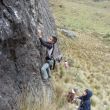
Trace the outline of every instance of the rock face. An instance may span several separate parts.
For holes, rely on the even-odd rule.
[[[26,109],[31,110],[33,106],[42,103],[46,100],[46,101],[51,102],[53,91],[52,85],[50,81],[44,83],[41,78],[40,69],[44,61],[45,55],[45,48],[41,46],[41,45],[38,38],[37,31],[39,27],[43,30],[44,34],[44,39],[47,39],[47,36],[52,35],[56,35],[56,32],[54,20],[49,9],[49,8],[47,0],[0,0],[0,110],[22,110]],[[59,54],[58,49],[56,44],[55,52],[54,56],[55,55]]]

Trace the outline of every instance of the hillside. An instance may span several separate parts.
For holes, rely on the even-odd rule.
[[[53,78],[54,80],[56,93],[58,98],[57,104],[58,110],[67,110],[65,109],[72,110],[76,110],[74,103],[73,105],[69,104],[64,101],[64,94],[70,89],[75,87],[79,89],[81,91],[86,88],[89,88],[93,90],[94,94],[92,98],[92,110],[110,110],[110,90],[109,86],[110,80],[110,31],[110,1],[98,1],[98,2],[90,0],[50,0],[51,7],[55,18],[59,33],[59,38],[60,46],[64,58],[56,72],[54,74]],[[62,28],[73,30],[76,34],[78,36],[73,39],[71,39],[66,36],[60,32],[61,27]],[[66,60],[69,62],[70,66],[67,70],[64,67],[64,61]]]

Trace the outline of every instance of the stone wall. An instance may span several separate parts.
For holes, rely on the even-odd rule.
[[[43,29],[44,39],[46,39],[51,35],[57,35],[54,20],[49,9],[48,2],[47,0],[0,0],[0,110],[23,110],[23,107],[28,109],[31,110],[33,106],[39,103],[43,103],[43,101],[46,101],[51,102],[53,94],[53,90],[52,86],[51,81],[46,82],[44,83],[41,78],[40,71],[41,65],[43,64],[45,56],[45,48],[41,46],[40,42],[39,41],[37,33],[37,29],[39,28]],[[56,45],[55,51],[54,55],[56,56],[59,52],[58,46]]]

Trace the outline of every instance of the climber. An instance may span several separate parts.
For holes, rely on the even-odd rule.
[[[55,61],[53,57],[54,48],[54,44],[57,42],[57,38],[54,36],[49,37],[48,41],[44,41],[42,38],[42,31],[40,30],[38,30],[39,39],[41,43],[41,45],[42,45],[47,48],[46,62],[46,64],[45,62],[41,68],[41,73],[43,80],[46,80],[51,77],[50,74],[50,69],[54,69],[55,63]]]
[[[77,98],[81,100],[80,105],[78,109],[79,110],[91,110],[91,104],[90,99],[93,94],[92,91],[91,91],[87,89],[86,89],[83,94],[83,95]]]

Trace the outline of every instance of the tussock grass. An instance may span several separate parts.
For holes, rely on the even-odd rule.
[[[110,93],[109,95],[110,89],[109,87],[110,79],[109,75],[110,71],[110,44],[109,40],[110,36],[110,13],[109,15],[110,7],[110,1],[107,1],[95,2],[92,0],[50,0],[50,3],[53,3],[52,8],[55,18],[57,26],[61,28],[67,28],[72,30],[76,32],[77,36],[74,40],[72,40],[63,35],[59,32],[60,46],[61,49],[64,56],[64,59],[70,59],[67,61],[71,60],[73,64],[66,71],[63,65],[63,64],[56,75],[57,79],[53,77],[55,85],[56,84],[60,84],[61,88],[65,94],[70,88],[76,87],[80,89],[80,94],[83,89],[87,88],[91,88],[93,90],[94,94],[92,98],[92,110],[101,110],[102,108],[105,110],[109,110],[110,100]],[[74,109],[73,105],[71,105],[67,104],[69,108],[67,109],[69,110]],[[62,75],[60,76],[62,77],[57,77],[58,74]],[[61,109],[64,110],[66,109]]]
[[[93,89],[94,95],[92,99],[92,108],[93,110],[100,109],[104,106],[104,103],[107,102],[106,105],[107,107],[103,109],[107,110],[110,104],[109,102],[110,98],[109,90],[110,91],[109,87],[110,77],[108,77],[107,71],[110,72],[109,66],[110,68],[109,61],[110,63],[110,58],[106,57],[107,54],[109,54],[109,49],[110,47],[106,48],[106,45],[100,40],[88,33],[77,32],[78,37],[73,40],[69,39],[66,36],[62,35],[59,31],[60,41],[60,47],[64,56],[64,58],[70,59],[73,61],[73,65],[71,66],[67,69],[63,66],[63,60],[62,62],[59,66],[63,69],[59,69],[59,74],[62,70],[64,74],[63,73],[62,77],[58,77],[57,82],[55,78],[54,81],[55,84],[60,84],[61,89],[60,87],[59,89],[63,90],[64,93],[67,93],[68,90],[75,87],[79,88],[81,94],[81,91],[87,88]],[[67,104],[70,110],[71,107]],[[71,106],[73,106],[72,104]],[[64,42],[66,43],[63,43]],[[105,100],[106,98],[106,101]]]

